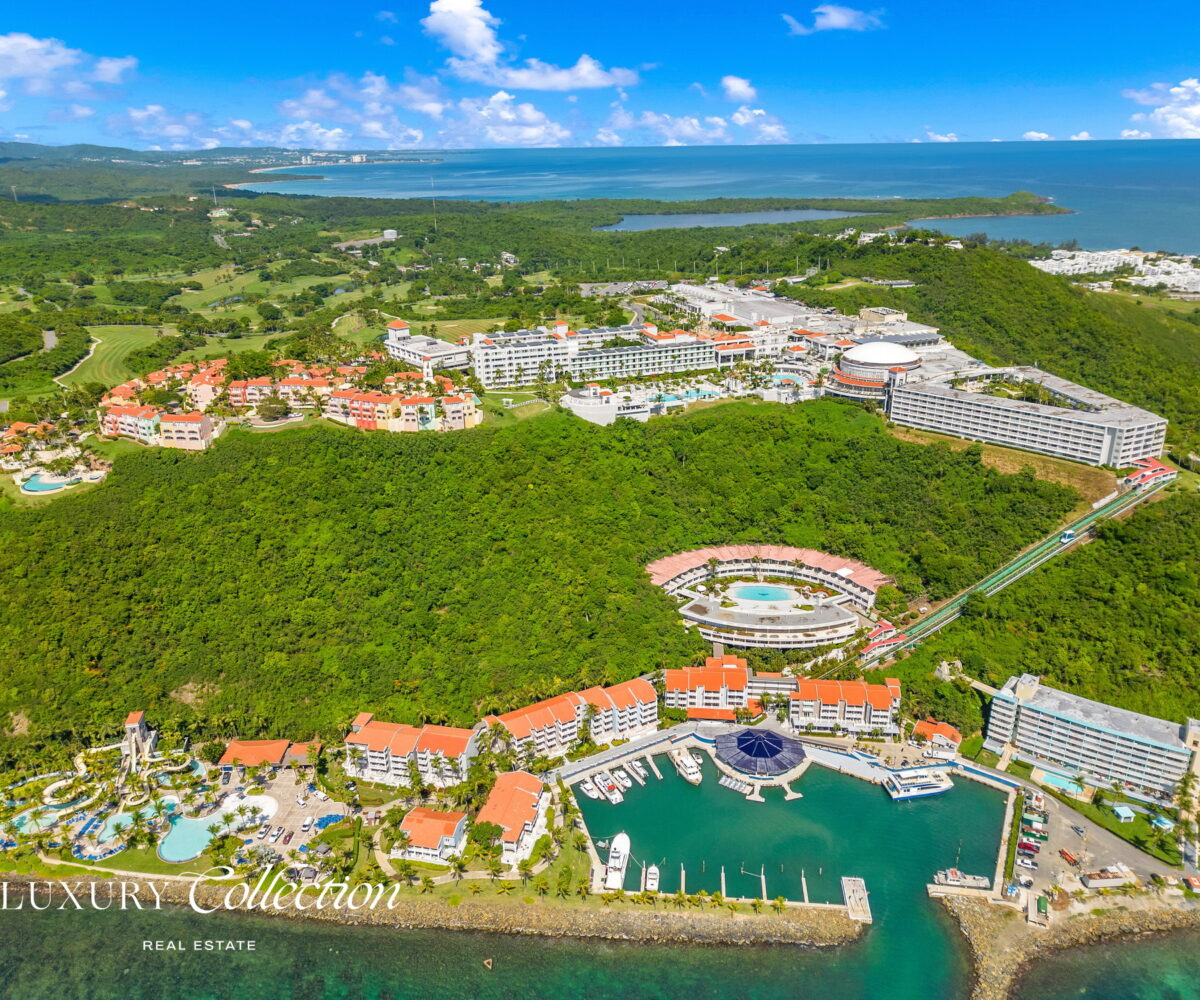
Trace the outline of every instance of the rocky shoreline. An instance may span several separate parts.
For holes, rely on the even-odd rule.
[[[665,899],[656,909],[624,902],[604,909],[495,901],[479,902],[466,897],[455,905],[444,899],[401,895],[395,907],[353,912],[287,908],[281,910],[250,908],[226,910],[223,905],[229,885],[195,887],[195,901],[204,908],[219,908],[218,912],[313,920],[350,926],[392,927],[398,930],[427,929],[622,941],[643,944],[707,946],[743,945],[783,945],[825,949],[850,943],[860,937],[864,926],[851,920],[840,909],[790,908],[779,914],[767,911],[761,914],[668,910]],[[193,884],[127,877],[95,883],[106,888],[116,882],[153,882],[165,904],[189,906]],[[14,885],[48,881],[7,873],[3,879]],[[67,876],[62,881],[87,888],[94,880]]]
[[[951,895],[942,901],[954,917],[970,946],[974,978],[970,995],[971,1000],[1008,1000],[1022,977],[1035,959],[1055,952],[1114,939],[1151,936],[1200,926],[1200,906],[1191,901],[1133,900],[1117,897],[1092,900],[1096,905],[1092,910],[1069,914],[1055,914],[1050,929],[1040,929],[1028,925],[1021,914],[1008,907]]]

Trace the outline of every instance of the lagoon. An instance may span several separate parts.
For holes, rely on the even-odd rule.
[[[650,215],[626,215],[616,224],[596,228],[596,231],[644,231],[668,228],[690,228],[729,227],[756,224],[770,224],[843,218],[862,217],[860,213],[805,209],[720,213],[689,213]]]

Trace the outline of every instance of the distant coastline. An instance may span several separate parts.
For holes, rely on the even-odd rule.
[[[251,168],[247,172],[251,174],[261,174],[280,171],[294,170],[298,168],[318,166],[322,168],[330,166],[356,166],[354,167],[419,163],[439,163],[444,161],[440,158],[406,158],[402,159],[384,160],[319,165],[298,163]],[[226,183],[222,186],[229,189],[246,187],[253,184],[279,183],[280,181],[264,180]],[[319,173],[308,175],[300,174],[292,175],[292,179],[308,181],[312,180],[327,181],[331,179]]]

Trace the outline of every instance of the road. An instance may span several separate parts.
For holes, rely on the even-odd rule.
[[[958,617],[965,602],[975,593],[991,596],[1050,559],[1078,545],[1078,540],[1068,544],[1060,543],[1060,537],[1065,530],[1073,530],[1080,540],[1085,531],[1101,519],[1118,515],[1149,499],[1160,490],[1162,486],[1142,491],[1125,493],[1083,516],[1021,553],[1002,567],[961,593],[911,628],[907,629],[908,641],[883,651],[861,662],[864,668],[884,658],[889,658],[900,650],[917,644]]]

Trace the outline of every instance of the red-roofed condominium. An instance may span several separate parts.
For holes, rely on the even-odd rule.
[[[440,812],[421,806],[411,809],[401,822],[400,829],[408,837],[403,847],[398,844],[391,851],[392,856],[417,861],[438,863],[445,861],[454,855],[461,854],[466,844],[467,815],[463,812]]]
[[[465,778],[470,762],[477,751],[477,734],[475,730],[436,725],[414,726],[375,720],[372,714],[364,712],[356,716],[346,740],[345,770],[354,777],[387,785],[412,787],[415,776],[424,783],[443,788],[458,784]]]
[[[551,799],[549,788],[533,775],[523,771],[501,773],[487,799],[476,818],[477,823],[494,823],[501,827],[501,860],[510,867],[530,857],[536,841],[546,832],[544,818]]]
[[[894,678],[886,678],[884,684],[869,684],[862,681],[798,680],[797,689],[791,696],[789,720],[795,730],[805,732],[837,732],[854,735],[892,736],[898,734],[898,718],[901,696],[900,681]]]
[[[729,714],[723,711],[747,707],[750,693],[750,673],[745,659],[732,656],[709,657],[703,667],[688,667],[664,671],[664,703],[668,708],[714,710],[706,713],[706,717],[723,718]],[[720,716],[713,714],[716,710],[723,710]]]
[[[515,749],[527,759],[562,757],[580,742],[586,731],[598,746],[619,739],[627,739],[653,732],[657,727],[657,697],[652,685],[643,680],[636,679],[607,688],[592,688],[582,693],[572,692],[497,716],[486,716],[482,722],[485,727],[499,725],[506,731]]]

